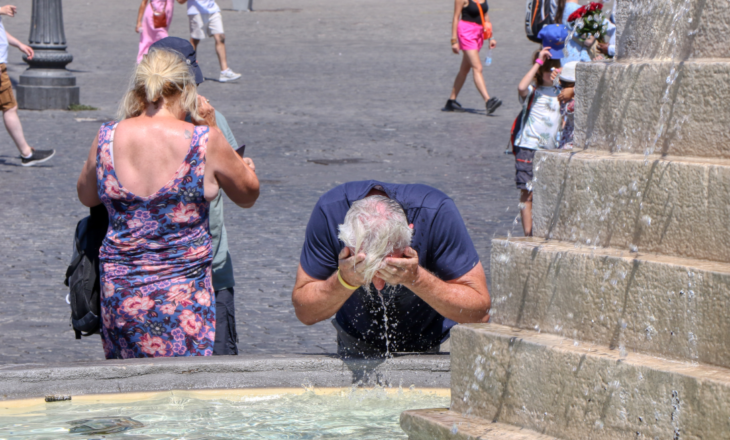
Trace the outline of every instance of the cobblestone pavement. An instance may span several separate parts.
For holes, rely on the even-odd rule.
[[[482,102],[469,78],[459,102],[475,111],[464,115],[441,112],[461,59],[449,51],[451,5],[449,1],[366,0],[361,2],[256,0],[254,14],[223,10],[230,67],[244,75],[237,83],[206,82],[199,89],[228,119],[239,142],[248,144],[247,153],[255,160],[263,189],[255,208],[243,211],[228,203],[226,217],[237,282],[236,303],[241,353],[290,352],[322,353],[335,351],[334,330],[328,321],[307,328],[296,319],[290,300],[304,229],[314,203],[323,192],[342,182],[371,178],[404,183],[425,183],[441,189],[455,199],[488,273],[491,237],[522,232],[515,220],[518,194],[513,182],[513,158],[503,154],[513,119],[519,111],[515,86],[528,67],[533,46],[523,37],[523,3],[509,0],[492,0],[490,13],[499,45],[485,74],[490,92],[505,101],[494,117],[485,117]],[[0,334],[0,363],[51,363],[104,358],[98,337],[73,340],[62,278],[70,257],[72,236],[76,222],[87,213],[76,198],[75,181],[100,123],[112,118],[133,67],[138,41],[133,29],[138,2],[98,2],[64,1],[66,33],[83,103],[100,108],[92,112],[24,111],[19,112],[31,145],[57,148],[57,156],[47,165],[29,169],[20,167],[15,148],[6,132],[0,129],[0,218],[4,227],[0,229]],[[28,35],[31,0],[21,0],[17,18],[3,20],[8,31],[22,40]],[[217,77],[217,64],[211,39],[201,43],[199,58],[207,77]],[[187,38],[185,8],[176,4],[171,34]],[[8,67],[13,80],[25,69],[18,51],[12,48]],[[218,0],[223,8],[230,8],[230,0]]]

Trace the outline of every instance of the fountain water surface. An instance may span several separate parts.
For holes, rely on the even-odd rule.
[[[618,59],[614,62],[581,63],[577,69],[575,150],[539,152],[536,157],[532,229],[537,237],[493,240],[491,259],[493,310],[491,324],[460,326],[452,330],[452,401],[449,409],[404,412],[400,423],[412,439],[464,438],[515,439],[730,439],[730,320],[726,319],[730,301],[730,105],[730,45],[730,2],[723,0],[620,0],[617,5]]]

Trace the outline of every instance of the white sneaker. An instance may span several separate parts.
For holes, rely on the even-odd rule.
[[[233,72],[229,67],[227,70],[221,72],[219,79],[220,82],[226,82],[233,81],[240,78],[241,74]]]

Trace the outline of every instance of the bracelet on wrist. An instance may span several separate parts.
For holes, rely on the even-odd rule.
[[[358,289],[358,286],[353,286],[346,282],[342,277],[339,268],[338,269],[337,274],[338,280],[342,286],[349,290],[354,290]]]
[[[451,44],[453,45],[458,43],[458,39],[454,38],[451,39]]]
[[[543,60],[539,58],[538,57],[535,61],[535,63],[540,65],[541,66],[545,65],[544,64]]]

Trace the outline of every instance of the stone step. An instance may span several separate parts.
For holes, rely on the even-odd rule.
[[[666,360],[635,353],[621,353],[603,346],[575,345],[573,340],[553,335],[492,324],[457,325],[451,332],[452,382],[450,410],[463,414],[521,427],[567,440],[680,439],[730,439],[730,370],[702,365]]]
[[[640,154],[653,153],[665,155],[730,158],[730,136],[727,129],[730,123],[730,84],[724,79],[730,76],[730,59],[705,59],[680,62],[646,60],[628,63],[580,63],[577,68],[576,103],[574,140],[575,147]]]
[[[727,25],[730,21],[730,3],[724,0],[663,0],[659,2],[655,0],[632,0],[616,2],[616,13],[618,54],[620,59],[635,58],[651,58],[660,59],[675,58],[683,60],[708,57],[730,58],[730,47],[726,44]]]
[[[496,239],[492,240],[491,261],[491,292],[493,304],[491,322],[526,329],[539,330],[583,342],[600,344],[621,350],[638,351],[680,360],[696,361],[730,368],[730,320],[726,318],[730,305],[730,264],[631,252],[607,248],[595,248],[537,238]]]
[[[500,423],[494,423],[474,417],[466,417],[461,414],[444,409],[435,409],[413,410],[403,412],[400,417],[400,423],[402,428],[408,435],[409,440],[540,440],[557,440],[556,438],[513,426]]]
[[[676,158],[590,151],[576,152],[554,150],[537,153],[534,161],[535,179],[532,183],[534,193],[533,212],[533,232],[537,236],[586,244],[716,261],[730,262],[730,225],[727,199],[730,192],[730,160],[722,159]]]

